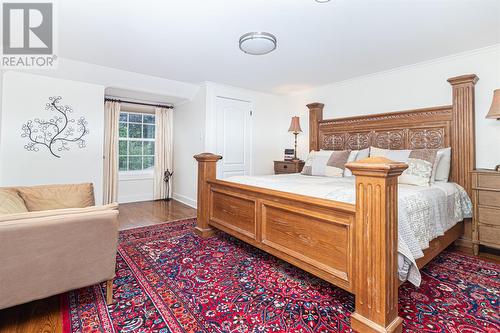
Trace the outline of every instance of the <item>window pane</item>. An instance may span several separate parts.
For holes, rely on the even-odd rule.
[[[142,115],[140,114],[131,114],[133,113],[129,114],[129,122],[135,122],[142,123]]]
[[[129,137],[132,138],[142,138],[142,125],[138,124],[129,124]]]
[[[119,120],[122,122],[126,122],[127,120],[127,115],[129,114],[122,112],[121,111]]]
[[[154,145],[155,145],[154,141],[144,141],[144,155],[154,155]]]
[[[143,131],[144,129],[143,138],[149,138],[154,139],[155,135],[155,126],[153,125],[143,125]]]
[[[150,156],[147,156],[143,157],[143,168],[145,169],[149,169],[154,167],[154,157]]]
[[[127,155],[127,141],[121,140],[119,142],[119,154],[120,156]]]
[[[129,159],[128,167],[130,171],[137,170],[142,170],[142,157],[140,156],[130,156]]]
[[[127,171],[127,157],[125,156],[120,156],[119,159],[119,171]]]
[[[119,126],[119,137],[127,137],[127,124],[125,123],[120,123]]]
[[[145,114],[143,117],[143,122],[146,123],[154,124],[155,122],[155,115],[153,115]]]
[[[141,141],[129,141],[129,155],[143,155],[142,148],[143,142]]]

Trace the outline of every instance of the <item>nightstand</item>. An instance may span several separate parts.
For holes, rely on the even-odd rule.
[[[300,160],[298,161],[274,161],[274,168],[275,174],[300,173],[302,170],[304,166],[305,162]]]
[[[500,249],[500,173],[492,170],[479,169],[472,172],[472,184],[473,190],[472,197],[474,208],[474,214],[472,224],[472,231],[473,251],[476,256],[479,252],[479,245],[483,245],[497,249]]]

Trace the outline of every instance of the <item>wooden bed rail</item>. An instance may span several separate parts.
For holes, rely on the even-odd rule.
[[[370,158],[348,164],[356,178],[356,209],[345,209],[348,204],[320,199],[309,198],[278,191],[266,190],[246,185],[233,184],[216,179],[216,163],[223,157],[208,153],[203,153],[193,157],[198,161],[198,219],[194,231],[201,237],[212,236],[215,227],[351,292],[355,295],[355,311],[351,317],[352,328],[359,332],[402,332],[402,320],[398,315],[398,300],[397,247],[398,237],[397,214],[397,177],[407,168],[407,164],[390,161],[384,158]]]

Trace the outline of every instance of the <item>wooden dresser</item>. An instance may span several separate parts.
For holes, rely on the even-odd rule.
[[[274,161],[274,168],[275,174],[299,173],[301,172],[304,166],[305,162],[300,160],[298,161]]]
[[[500,173],[492,170],[479,169],[472,172],[472,183],[473,189],[472,198],[474,206],[474,213],[472,225],[472,231],[473,251],[476,256],[479,252],[479,245],[483,245],[497,249],[500,249]]]

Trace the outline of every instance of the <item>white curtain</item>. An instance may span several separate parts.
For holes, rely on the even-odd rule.
[[[104,149],[104,177],[103,204],[108,204],[117,201],[118,183],[118,149],[119,127],[119,120],[121,104],[115,101],[105,101],[105,126]]]
[[[163,199],[169,197],[170,193],[167,193],[166,185],[163,179],[165,171],[169,170],[171,173],[173,166],[172,160],[173,148],[172,131],[173,119],[173,110],[163,107],[155,107],[155,157],[154,180],[154,199]],[[170,190],[172,186],[170,181]]]

